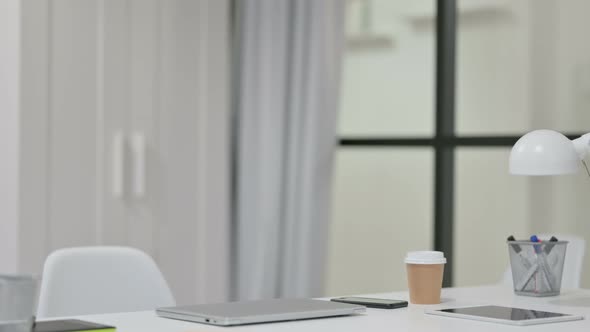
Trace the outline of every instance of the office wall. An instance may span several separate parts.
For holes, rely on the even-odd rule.
[[[10,159],[0,167],[11,167],[0,176],[13,176],[2,190],[0,213],[8,213],[3,204],[15,204],[15,213],[3,219],[2,228],[12,227],[0,235],[3,246],[16,246],[0,253],[11,260],[1,263],[18,272],[40,274],[45,257],[52,251],[64,247],[98,245],[126,245],[144,250],[156,260],[170,284],[179,304],[221,300],[227,299],[229,274],[229,162],[229,92],[228,85],[229,9],[227,1],[191,0],[57,0],[49,1],[19,0],[23,13],[12,11],[10,17],[22,30],[9,49],[19,53],[7,81],[13,87],[22,87],[14,96],[22,103],[11,108],[11,114],[1,113],[0,124],[10,129],[0,135],[10,133]],[[144,144],[135,144],[135,137],[143,137]],[[11,164],[21,160],[20,168]],[[5,188],[12,197],[4,197]]]
[[[18,183],[20,162],[18,154],[20,141],[19,103],[19,76],[20,50],[19,46],[20,38],[20,0],[6,0],[0,2],[0,114],[2,118],[0,122],[0,249],[0,273],[16,272],[17,262],[14,254],[17,249],[16,237],[18,229],[18,203],[19,187]]]

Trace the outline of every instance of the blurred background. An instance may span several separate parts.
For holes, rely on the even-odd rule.
[[[55,249],[74,246],[123,245],[142,249],[156,259],[180,304],[263,297],[326,296],[396,291],[406,289],[404,255],[409,250],[439,249],[447,255],[446,287],[499,283],[508,265],[506,237],[528,238],[532,233],[575,234],[590,240],[590,180],[586,173],[555,177],[518,177],[507,174],[509,150],[518,138],[532,129],[549,128],[575,137],[590,130],[590,45],[586,39],[590,2],[583,0],[460,0],[456,1],[312,0],[5,0],[0,7],[0,272],[42,273],[44,258]],[[586,256],[582,287],[590,288],[590,256]],[[440,32],[444,9],[447,34]]]
[[[589,207],[582,201],[590,192],[589,179],[585,173],[561,177],[518,177],[507,174],[507,163],[512,139],[534,129],[548,128],[567,133],[585,133],[590,122],[590,47],[583,40],[585,21],[581,14],[590,4],[584,1],[541,1],[457,0],[455,134],[464,138],[462,145],[454,146],[453,189],[454,194],[453,237],[453,286],[463,286],[497,282],[507,264],[503,239],[512,233],[526,239],[531,233],[570,233],[590,237],[590,227],[587,222]],[[435,134],[435,35],[436,3],[432,1],[372,1],[348,1],[346,31],[348,46],[343,59],[342,91],[338,134],[340,138],[390,138],[396,146],[382,146],[379,140],[368,141],[361,147],[341,144],[336,151],[333,219],[331,231],[328,288],[329,294],[373,292],[405,288],[402,259],[406,251],[432,246],[434,240],[433,213],[435,184],[434,179],[435,167],[434,142],[413,147],[402,138],[432,138]],[[350,43],[358,38],[378,38],[386,43],[356,47]],[[584,288],[589,285],[590,265],[587,257],[583,281]],[[360,247],[350,243],[368,243]]]

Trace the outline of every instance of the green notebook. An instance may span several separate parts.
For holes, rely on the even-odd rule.
[[[54,321],[37,321],[34,326],[33,332],[83,332],[87,331],[98,332],[115,332],[116,328],[115,327],[103,325],[95,323],[78,320],[56,320]]]

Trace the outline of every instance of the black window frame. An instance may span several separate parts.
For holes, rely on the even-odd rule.
[[[455,167],[455,150],[460,147],[511,147],[523,135],[491,135],[457,136],[455,129],[456,63],[457,23],[457,0],[437,0],[436,7],[436,43],[435,112],[436,126],[434,136],[430,137],[400,137],[395,135],[378,137],[339,137],[339,148],[363,148],[428,147],[433,148],[435,153],[434,164],[434,208],[433,212],[434,240],[433,246],[436,250],[443,251],[448,259],[446,264],[443,286],[448,287],[453,286],[454,230]],[[568,138],[572,139],[582,136],[578,133],[565,134]]]

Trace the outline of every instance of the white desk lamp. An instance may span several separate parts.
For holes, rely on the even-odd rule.
[[[576,139],[572,140],[558,132],[544,129],[530,132],[521,137],[516,143],[510,152],[509,173],[516,175],[552,175],[571,174],[577,172],[581,163],[587,155],[590,155],[590,133],[584,135]]]

